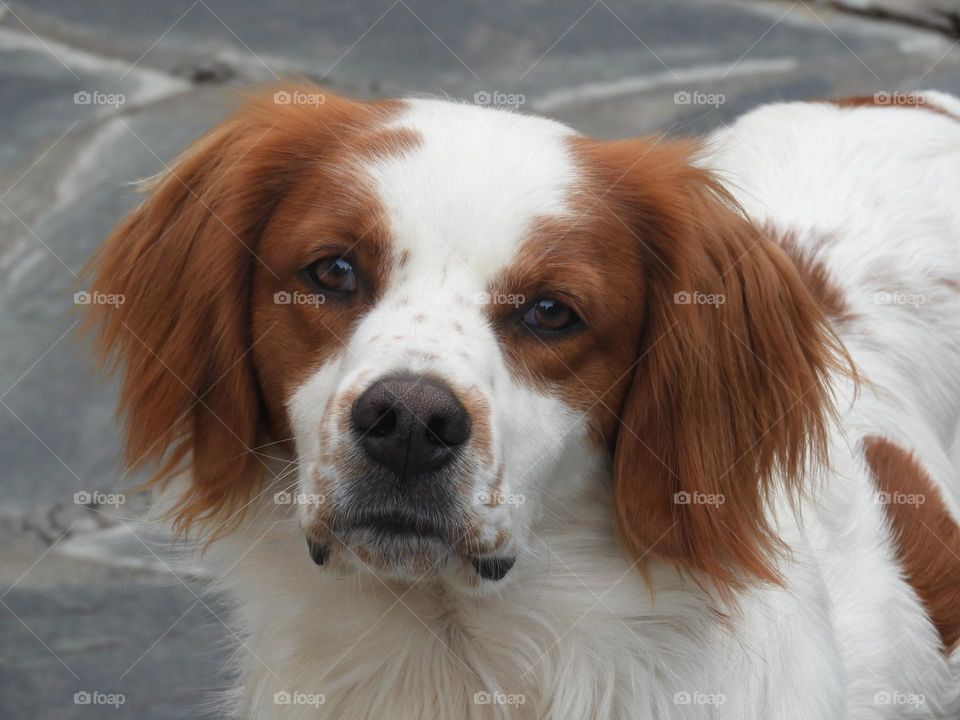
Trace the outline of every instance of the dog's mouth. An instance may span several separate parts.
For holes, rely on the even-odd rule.
[[[417,578],[440,573],[448,566],[466,561],[480,579],[495,582],[503,579],[514,565],[515,557],[486,557],[472,556],[463,549],[464,532],[453,525],[420,515],[391,511],[372,511],[341,518],[333,527],[333,538],[325,541],[307,535],[307,543],[310,556],[318,566],[326,566],[334,552],[348,562],[356,562],[374,571],[396,578]]]
[[[430,518],[395,512],[374,512],[364,514],[344,524],[340,529],[344,533],[353,533],[360,532],[374,535],[386,543],[397,539],[416,538],[453,545],[457,539],[453,529]]]

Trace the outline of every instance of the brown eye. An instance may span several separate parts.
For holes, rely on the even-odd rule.
[[[548,332],[565,330],[580,322],[579,316],[570,307],[563,303],[552,299],[542,299],[535,302],[525,313],[522,320],[524,324],[533,329]]]
[[[309,280],[320,289],[337,293],[349,293],[356,289],[357,283],[356,271],[351,263],[342,257],[328,257],[320,260],[305,269],[305,273]]]

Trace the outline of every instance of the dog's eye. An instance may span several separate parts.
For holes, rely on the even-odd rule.
[[[554,299],[539,299],[525,313],[522,320],[524,324],[533,329],[548,331],[559,331],[567,329],[580,322],[579,316],[567,305]]]
[[[356,271],[351,263],[342,257],[331,257],[322,259],[307,267],[305,271],[310,281],[323,290],[341,293],[347,293],[356,289],[357,283]]]

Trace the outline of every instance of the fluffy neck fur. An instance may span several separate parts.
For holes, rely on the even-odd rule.
[[[675,693],[694,692],[723,660],[719,653],[731,637],[704,593],[691,590],[673,570],[651,567],[657,588],[654,596],[615,541],[608,500],[596,491],[577,506],[576,516],[553,507],[538,527],[531,549],[494,594],[468,599],[427,580],[413,587],[388,584],[370,575],[344,575],[312,565],[293,515],[267,501],[239,531],[215,543],[208,553],[222,576],[217,583],[235,603],[235,620],[244,644],[236,648],[241,688],[231,699],[236,716],[297,718],[317,716],[317,708],[308,704],[275,706],[274,694],[282,691],[323,694],[322,716],[350,718],[378,717],[435,718],[443,707],[451,718],[546,717],[550,718],[623,717],[665,717],[677,713]],[[482,692],[495,697],[484,704]]]

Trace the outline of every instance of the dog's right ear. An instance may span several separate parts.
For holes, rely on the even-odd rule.
[[[251,355],[250,290],[260,236],[281,198],[309,162],[322,162],[336,141],[331,132],[358,113],[370,112],[369,106],[320,93],[319,88],[284,88],[259,98],[193,144],[166,173],[147,185],[148,198],[119,224],[90,263],[92,295],[116,297],[115,305],[91,303],[88,323],[97,329],[98,349],[108,368],[122,370],[120,409],[125,419],[125,455],[128,468],[160,463],[153,481],[164,481],[186,467],[192,476],[190,487],[174,510],[179,528],[185,531],[195,521],[233,515],[248,500],[262,475],[263,464],[253,450],[263,442],[266,425]],[[295,93],[320,96],[323,102],[291,103]]]

